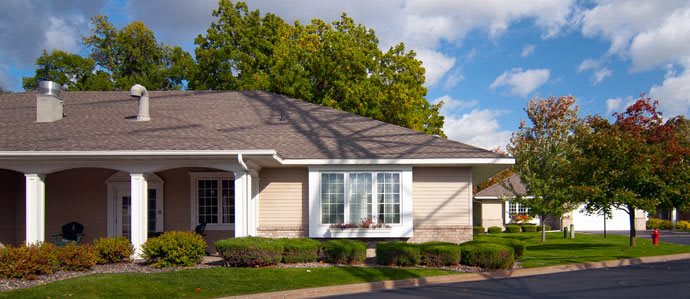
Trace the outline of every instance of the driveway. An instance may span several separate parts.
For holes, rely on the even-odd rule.
[[[686,232],[674,231],[665,231],[661,231],[661,241],[664,242],[679,244],[684,245],[690,245],[690,233]],[[637,238],[643,238],[650,239],[651,230],[647,230],[645,231],[637,231]],[[611,234],[629,236],[629,231],[607,231],[607,234]],[[590,231],[582,233],[588,233],[603,234],[603,231]]]
[[[576,271],[556,274],[517,278],[448,284],[424,287],[376,292],[332,297],[329,298],[613,298],[690,298],[690,274],[690,259],[672,262],[645,264],[614,268]]]

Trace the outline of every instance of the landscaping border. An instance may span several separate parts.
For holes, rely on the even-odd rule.
[[[488,272],[461,274],[385,281],[342,285],[324,287],[300,289],[224,297],[222,299],[292,298],[309,298],[350,294],[396,289],[419,287],[440,284],[477,281],[541,275],[602,268],[612,268],[624,266],[663,262],[690,259],[690,253],[669,255],[641,257],[636,258],[561,265],[522,269],[502,270]]]

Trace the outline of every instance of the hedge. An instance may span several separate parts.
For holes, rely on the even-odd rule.
[[[522,232],[522,228],[518,225],[506,225],[506,233],[517,233]]]
[[[419,244],[421,257],[421,263],[427,266],[443,266],[458,265],[460,262],[461,254],[461,250],[459,245],[453,243],[435,242],[428,242],[426,243]]]
[[[205,253],[206,243],[203,237],[193,232],[179,231],[171,231],[161,234],[160,236],[148,239],[143,246],[143,256],[147,263],[154,267],[159,268],[174,266],[193,266],[201,262]]]
[[[531,224],[523,224],[519,226],[522,228],[522,232],[536,232],[537,230],[537,225]]]
[[[516,239],[508,238],[492,237],[487,238],[482,238],[471,242],[474,243],[488,243],[499,244],[507,246],[513,249],[515,259],[519,258],[523,256],[526,249],[526,245],[525,242]]]
[[[676,226],[677,229],[686,230],[690,229],[690,222],[682,220],[681,221],[677,221]]]
[[[493,226],[488,228],[488,233],[491,234],[499,234],[504,230],[500,227],[496,226]]]
[[[413,266],[414,266],[420,263],[421,259],[421,255],[420,246],[417,245],[399,241],[392,241],[388,242],[379,242],[376,246],[376,264],[383,265]]]
[[[96,256],[94,248],[89,245],[79,245],[69,244],[63,247],[57,247],[50,243],[42,243],[39,245],[34,245],[14,247],[10,246],[0,249],[0,278],[36,279],[40,275],[51,274],[58,270],[69,271],[83,271],[91,269],[96,263]]]
[[[364,261],[366,257],[366,250],[367,246],[364,242],[345,239],[338,239],[332,240],[323,243],[321,248],[322,252],[323,260],[327,262],[341,264],[351,264],[360,263]]]
[[[537,225],[536,227],[536,231],[539,232],[543,231],[542,230],[542,226],[541,225]],[[551,226],[548,224],[546,224],[544,225],[546,230],[549,231],[551,230]]]
[[[318,260],[321,242],[312,239],[304,238],[283,238],[276,241],[282,243],[283,250],[281,262],[286,263],[298,263],[315,262]]]
[[[479,243],[469,242],[460,245],[462,254],[461,255],[461,263],[465,265],[481,267],[487,269],[507,269],[511,268],[514,262],[514,251],[507,246],[499,244],[485,243]]]
[[[106,264],[123,262],[128,260],[132,256],[134,249],[129,239],[122,237],[114,237],[110,238],[97,238],[93,243],[95,251],[97,264]]]
[[[668,230],[673,229],[673,225],[672,221],[654,218],[649,218],[651,219],[647,220],[646,225],[648,229],[653,229],[655,228],[659,229]]]
[[[96,265],[96,252],[93,246],[89,245],[75,245],[71,243],[57,249],[56,253],[58,262],[61,270],[68,271],[85,271],[90,269]]]
[[[224,259],[227,264],[231,266],[241,266],[248,267],[276,265],[282,261],[284,249],[284,243],[273,239],[257,237],[244,237],[240,238],[233,238],[216,241],[215,246],[218,252]]]
[[[484,227],[480,226],[474,226],[473,229],[473,234],[484,234],[486,231]]]

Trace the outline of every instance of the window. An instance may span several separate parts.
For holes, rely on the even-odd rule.
[[[518,203],[514,202],[510,202],[509,205],[509,216],[512,218],[514,215],[519,214],[527,214],[529,211],[530,210],[526,207]]]
[[[401,195],[400,172],[324,172],[321,176],[320,196],[321,210],[321,224],[359,223],[370,218],[375,223],[397,224],[401,223]]]
[[[235,220],[234,209],[234,198],[235,194],[234,189],[234,180],[230,178],[210,178],[204,177],[196,179],[196,193],[197,223],[218,224],[234,224]]]

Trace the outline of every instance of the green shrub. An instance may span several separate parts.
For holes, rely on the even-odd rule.
[[[40,245],[34,245],[15,247],[9,246],[0,250],[0,277],[11,278],[32,279],[36,279],[38,275],[50,274],[59,269],[59,261],[56,253],[57,249],[53,244],[47,243],[43,243]]]
[[[460,245],[461,249],[461,263],[465,265],[481,267],[487,269],[509,269],[514,264],[514,253],[512,249],[504,245],[499,244],[485,243],[469,242]]]
[[[648,229],[654,229],[654,228],[666,230],[673,229],[673,225],[672,221],[654,218],[650,218],[647,222],[646,225]]]
[[[522,228],[522,232],[536,232],[537,230],[537,225],[529,224],[523,224],[519,226]]]
[[[244,237],[240,238],[233,238],[220,240],[215,243],[216,248],[228,265],[232,266],[249,267],[276,265],[282,260],[284,250],[283,243],[275,239],[256,237]]]
[[[321,242],[312,239],[304,238],[284,238],[282,239],[278,239],[278,242],[282,243],[283,248],[282,259],[282,263],[295,263],[316,262],[318,259]]]
[[[677,221],[676,226],[677,229],[686,230],[690,229],[690,222],[682,220],[681,221]]]
[[[421,263],[428,266],[443,266],[458,265],[460,262],[461,253],[460,246],[453,243],[431,242],[419,244],[421,256]]]
[[[420,247],[417,245],[399,241],[392,241],[388,242],[379,242],[376,246],[376,264],[383,265],[413,266],[418,265],[421,259],[420,252]]]
[[[96,265],[96,253],[94,247],[89,245],[75,245],[71,243],[57,249],[56,254],[61,270],[70,271],[85,271],[90,269]]]
[[[522,228],[518,225],[506,225],[506,233],[518,233],[522,231]]]
[[[486,231],[484,227],[480,226],[474,226],[473,229],[473,234],[477,235],[478,234],[484,234]]]
[[[112,238],[99,238],[94,240],[93,244],[95,251],[97,264],[106,264],[123,262],[128,260],[134,252],[134,248],[128,239],[124,237],[114,237]]]
[[[510,238],[490,237],[478,239],[472,242],[479,243],[488,243],[499,244],[507,246],[513,249],[515,259],[519,258],[523,256],[526,249],[526,245],[525,242],[515,239]],[[463,243],[466,244],[468,243]]]
[[[497,226],[493,226],[488,228],[488,233],[491,234],[500,234],[502,232],[502,228]]]
[[[176,231],[170,231],[164,233],[160,236],[148,239],[143,246],[143,258],[154,267],[159,268],[173,266],[193,266],[201,262],[202,258],[205,254],[206,244],[205,240],[199,235],[192,232]]]
[[[364,242],[345,239],[335,239],[337,240],[332,240],[322,243],[322,253],[324,261],[332,263],[343,264],[349,264],[360,263],[364,261],[366,257],[366,245]]]
[[[542,226],[541,225],[537,225],[536,227],[536,231],[539,232],[543,231],[542,230]],[[551,226],[547,224],[544,225],[546,230],[549,231],[551,230]]]

